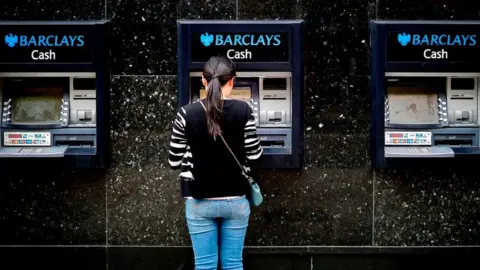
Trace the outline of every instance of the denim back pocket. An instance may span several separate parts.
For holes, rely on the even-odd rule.
[[[187,219],[196,220],[208,218],[208,211],[210,203],[210,201],[209,200],[205,200],[187,199],[186,201],[186,205],[185,209],[186,213],[186,217]]]
[[[248,217],[250,214],[250,205],[248,199],[244,198],[233,200],[228,201],[232,214],[231,218],[234,219],[240,219]]]

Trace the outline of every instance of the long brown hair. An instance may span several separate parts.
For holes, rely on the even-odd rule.
[[[215,138],[222,133],[220,126],[220,122],[222,118],[223,110],[223,97],[221,88],[229,81],[236,76],[236,68],[233,62],[228,58],[224,56],[214,56],[207,61],[204,67],[203,76],[206,80],[208,84],[207,91],[206,101],[205,101],[207,124],[209,134]]]

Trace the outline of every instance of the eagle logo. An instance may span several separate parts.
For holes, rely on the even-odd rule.
[[[407,46],[408,44],[411,40],[411,35],[409,34],[404,33],[400,33],[397,37],[399,43],[403,46]]]
[[[4,40],[8,47],[13,48],[18,42],[18,37],[17,35],[9,34],[7,35],[6,35]]]
[[[214,37],[213,36],[212,34],[205,33],[201,35],[200,38],[201,43],[206,47],[209,47],[213,42]]]

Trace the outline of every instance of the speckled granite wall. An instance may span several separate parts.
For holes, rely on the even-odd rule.
[[[112,110],[113,166],[106,174],[85,171],[67,172],[24,173],[3,176],[0,182],[0,245],[97,245],[104,248],[108,246],[189,246],[189,240],[184,219],[176,174],[167,168],[166,151],[176,99],[176,20],[180,18],[191,19],[277,19],[300,18],[306,20],[306,59],[307,77],[305,138],[306,142],[304,169],[297,172],[270,171],[262,173],[262,184],[266,198],[264,205],[253,212],[247,238],[248,246],[425,246],[480,245],[480,184],[477,174],[467,171],[401,171],[389,170],[372,172],[369,167],[369,43],[368,20],[375,19],[479,19],[480,5],[424,0],[360,0],[326,1],[303,0],[295,1],[276,0],[258,1],[247,0],[227,1],[93,0],[82,1],[52,0],[17,0],[3,4],[0,19],[72,20],[107,19],[112,20]],[[145,253],[119,247],[109,249],[109,265],[114,269],[151,269],[138,262],[131,268],[123,260],[130,255],[138,261],[167,259],[155,253]],[[321,264],[309,259],[292,268],[290,262],[277,261],[286,269],[317,269]],[[94,269],[79,260],[77,267]]]

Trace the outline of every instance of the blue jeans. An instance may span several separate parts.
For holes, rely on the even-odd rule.
[[[242,258],[244,242],[250,213],[250,207],[249,202],[244,195],[243,197],[218,200],[204,200],[186,199],[186,215],[187,223],[192,242],[195,260],[195,270],[216,270],[218,265],[218,254],[220,251],[220,262],[222,270],[243,270],[243,265]]]

